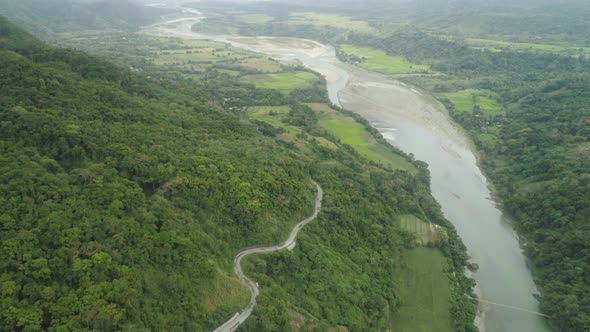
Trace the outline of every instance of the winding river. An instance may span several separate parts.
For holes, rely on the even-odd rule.
[[[428,163],[432,178],[432,193],[441,205],[444,214],[454,225],[468,249],[473,262],[480,266],[473,276],[477,283],[480,305],[477,323],[482,331],[496,331],[541,332],[550,330],[544,318],[537,314],[539,305],[534,295],[537,291],[510,220],[497,206],[491,197],[486,178],[479,168],[470,143],[460,128],[450,120],[443,106],[431,97],[412,87],[394,80],[384,75],[357,68],[338,60],[333,48],[310,40],[287,38],[224,36],[211,36],[191,32],[191,25],[200,19],[197,13],[191,12],[192,18],[176,19],[150,27],[144,32],[156,35],[195,39],[206,39],[229,43],[238,47],[266,54],[281,61],[299,63],[319,73],[325,77],[330,98],[333,103],[360,114],[372,123],[390,143]]]

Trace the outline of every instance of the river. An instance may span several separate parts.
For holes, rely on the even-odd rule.
[[[390,143],[428,163],[431,174],[433,195],[441,205],[445,217],[452,222],[466,246],[473,262],[479,266],[479,270],[473,274],[481,302],[477,324],[482,331],[498,331],[539,332],[551,331],[544,318],[536,314],[539,310],[539,304],[533,294],[537,292],[529,269],[510,221],[492,200],[487,181],[479,167],[471,145],[461,129],[450,120],[443,106],[430,96],[412,87],[391,79],[384,75],[357,68],[338,60],[332,47],[309,40],[290,38],[223,36],[204,35],[192,32],[190,26],[200,18],[193,16],[193,20],[177,19],[145,29],[147,33],[163,36],[197,39],[206,39],[229,43],[235,46],[266,54],[284,62],[297,62],[325,76],[330,99],[333,103],[361,115],[371,122]]]

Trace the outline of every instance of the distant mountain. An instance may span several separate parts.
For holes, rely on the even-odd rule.
[[[18,1],[10,0],[0,0],[0,15],[4,16],[19,25],[24,27],[36,35],[46,38],[56,33],[74,30],[103,29],[107,28],[120,29],[133,29],[150,22],[158,15],[164,12],[163,10],[144,6],[125,0],[22,0]]]

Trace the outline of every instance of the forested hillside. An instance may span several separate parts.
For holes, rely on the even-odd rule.
[[[226,274],[220,271],[230,264],[233,251],[243,246],[273,240],[271,225],[282,220],[290,221],[309,210],[313,195],[304,161],[260,134],[253,127],[240,125],[237,117],[212,104],[200,93],[186,87],[150,82],[95,58],[74,51],[48,48],[3,20],[1,26],[1,95],[2,183],[1,195],[2,215],[2,326],[8,330],[66,327],[70,329],[119,329],[127,325],[152,329],[166,329],[176,325],[198,330],[215,317],[207,317],[201,307],[211,281]]]
[[[370,161],[318,125],[318,116],[303,102],[322,101],[325,95],[286,94],[236,82],[218,72],[205,73],[198,85],[161,76],[150,79],[75,50],[50,48],[0,17],[0,207],[0,285],[0,331],[71,330],[212,330],[247,304],[249,294],[233,275],[232,256],[243,247],[281,241],[293,225],[311,212],[314,196],[312,178],[321,184],[327,195],[318,221],[304,230],[298,246],[287,261],[294,269],[260,270],[280,280],[293,270],[297,274],[285,284],[273,282],[263,286],[259,305],[248,322],[247,330],[286,330],[295,314],[304,315],[317,327],[345,326],[355,330],[385,329],[404,300],[397,279],[405,269],[404,259],[415,246],[415,235],[400,227],[400,216],[411,215],[445,227],[450,238],[437,244],[446,268],[438,273],[448,288],[448,302],[456,329],[473,329],[474,304],[463,295],[471,293],[472,282],[462,274],[467,260],[464,247],[429,192],[429,175],[423,164],[391,150],[414,171],[404,171]],[[285,130],[249,118],[236,109],[265,105],[270,101],[290,107],[283,124],[296,134],[296,140],[287,141],[279,136]]]
[[[25,26],[30,31],[46,39],[55,39],[55,34],[61,32],[79,30],[117,29],[135,29],[152,21],[154,17],[168,11],[138,5],[127,0],[76,1],[72,0],[0,0],[0,15],[10,17],[12,21],[21,26]]]

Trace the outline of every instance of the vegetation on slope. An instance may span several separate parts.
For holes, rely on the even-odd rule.
[[[241,83],[212,67],[199,76],[183,77],[180,72],[146,64],[153,80],[76,51],[47,47],[0,17],[0,145],[1,155],[0,216],[0,284],[0,326],[7,330],[211,330],[243,307],[248,292],[235,279],[231,266],[234,253],[241,248],[283,238],[297,220],[309,213],[314,198],[310,178],[319,181],[327,194],[320,219],[304,232],[296,251],[286,256],[273,256],[266,266],[277,266],[276,274],[266,270],[275,281],[288,276],[294,282],[263,287],[260,303],[246,328],[257,330],[275,330],[284,328],[289,311],[324,309],[313,313],[323,326],[344,325],[354,329],[383,328],[403,300],[391,276],[402,269],[401,259],[414,244],[414,237],[400,227],[397,218],[408,213],[447,228],[451,238],[440,246],[452,271],[462,272],[467,259],[462,245],[430,195],[428,187],[429,176],[423,164],[414,161],[418,176],[371,164],[318,126],[318,119],[301,102],[325,102],[325,91],[296,90],[288,94]],[[307,133],[295,142],[285,141],[271,125],[246,119],[240,110],[258,105],[289,105],[288,124]],[[445,274],[453,288],[450,309],[458,328],[471,327],[475,306],[462,295],[471,292],[472,282],[460,273],[455,276]],[[331,141],[336,148],[320,145],[311,135]],[[272,260],[296,260],[287,265],[273,264]],[[353,288],[339,286],[341,282],[354,284]]]
[[[146,328],[156,330],[182,326],[198,330],[210,328],[225,317],[225,309],[235,310],[243,304],[240,299],[225,298],[223,306],[209,310],[204,306],[214,279],[232,277],[231,262],[233,252],[242,246],[271,241],[311,208],[312,194],[305,159],[259,134],[255,127],[241,125],[237,116],[210,104],[209,99],[190,87],[151,82],[99,60],[74,51],[53,49],[32,41],[29,49],[2,48],[0,79],[3,93],[0,98],[2,161],[2,262],[0,267],[3,289],[1,325],[10,330],[47,328],[94,329]],[[24,33],[2,20],[2,39],[9,41]]]

